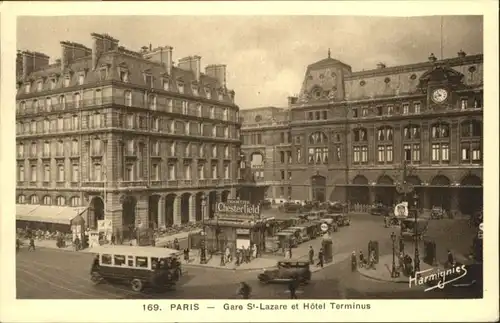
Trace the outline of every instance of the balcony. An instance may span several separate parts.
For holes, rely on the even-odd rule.
[[[183,179],[185,180],[180,180],[179,182],[179,186],[182,187],[191,187],[193,185],[193,181],[190,179]]]
[[[51,186],[51,182],[47,181],[43,181],[42,183],[42,187],[47,188]]]
[[[56,181],[56,187],[59,188],[63,188],[67,187],[66,182],[62,181],[58,181],[57,183]]]
[[[25,186],[25,181],[18,181],[17,180],[16,187],[21,187]]]
[[[159,187],[163,186],[163,182],[159,180],[154,180],[150,181],[150,186],[153,187]]]
[[[270,122],[252,123],[243,123],[241,126],[242,129],[260,128],[275,127],[288,126],[290,122],[286,121],[277,121],[273,122],[269,121]]]
[[[30,187],[37,187],[38,186],[36,181],[30,181],[29,184]]]
[[[87,181],[82,183],[82,187],[97,188],[104,188],[105,184],[104,182],[100,181]]]
[[[223,182],[225,185],[229,185],[232,184],[233,181],[232,180],[227,178],[228,179],[224,179]]]
[[[123,187],[145,187],[147,186],[147,182],[145,181],[122,181],[118,183],[118,186]]]
[[[204,179],[199,179],[198,182],[198,186],[208,186],[208,180]]]
[[[70,182],[69,184],[70,188],[77,188],[79,187],[79,183],[77,182]]]
[[[220,181],[219,179],[211,179],[210,182],[211,185],[219,185]]]
[[[168,187],[169,186],[175,187],[178,186],[178,180],[168,180],[167,183]]]

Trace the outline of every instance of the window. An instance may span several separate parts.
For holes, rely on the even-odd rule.
[[[132,106],[132,92],[130,91],[126,91],[124,92],[125,100],[125,106],[130,107]]]
[[[152,118],[152,130],[157,131],[159,131],[159,118],[155,116],[155,117]]]
[[[33,204],[37,204],[39,203],[39,199],[37,195],[32,195],[30,198],[30,203]]]
[[[285,180],[285,171],[283,170],[280,171],[281,176],[281,180]]]
[[[285,135],[282,131],[280,134],[280,143],[285,143]]]
[[[202,143],[199,147],[198,156],[201,157],[205,157],[205,147]]]
[[[403,110],[403,114],[405,115],[409,114],[409,104],[406,103],[402,105]]]
[[[477,98],[477,96],[474,100],[474,109],[481,109],[482,107],[482,102],[481,98]]]
[[[70,81],[71,81],[69,76],[66,76],[64,79],[64,87],[69,87],[70,85]]]
[[[361,161],[362,163],[366,163],[368,160],[368,147],[366,146],[362,146],[361,149]]]
[[[45,107],[47,112],[50,112],[51,110],[52,100],[49,96],[47,99],[46,97],[45,103]]]
[[[284,151],[280,151],[280,161],[281,163],[285,163],[285,153]]]
[[[57,144],[57,156],[64,156],[64,142],[62,141],[58,141]]]
[[[362,108],[362,117],[366,117],[368,116],[368,112],[369,112],[368,108]]]
[[[64,165],[60,164],[58,166],[58,179],[57,177],[58,182],[64,182],[65,178],[65,169]]]
[[[325,120],[329,119],[328,118],[328,114],[327,111],[322,111],[324,121]]]
[[[313,120],[314,119],[313,112],[308,112],[308,120]]]
[[[480,137],[482,134],[482,125],[480,121],[476,120],[468,120],[461,123],[461,137],[465,138],[468,137]]]
[[[24,144],[22,143],[20,143],[18,147],[18,156],[22,158],[23,156],[24,158]]]
[[[71,121],[71,126],[72,130],[78,130],[79,128],[79,117],[77,115],[73,115]]]
[[[433,144],[432,147],[432,161],[434,162],[438,162],[440,159],[440,145],[438,144]]]
[[[207,99],[211,99],[212,97],[212,90],[210,88],[206,88],[205,91],[206,97]]]
[[[85,77],[86,76],[82,73],[78,75],[78,85],[83,85],[84,83]]]
[[[215,109],[212,105],[209,110],[209,114],[210,118],[214,119],[213,118],[215,117]]]
[[[34,100],[33,103],[33,111],[35,114],[39,112],[39,102],[38,100]]]
[[[378,162],[379,162],[383,163],[385,160],[385,146],[378,146]]]
[[[78,140],[74,139],[73,141],[72,139],[71,146],[71,155],[73,156],[77,156],[79,153],[79,145]]]
[[[75,207],[80,206],[80,198],[75,196],[76,197],[71,197],[70,200],[70,206]]]
[[[57,84],[57,80],[54,78],[53,77],[50,81],[50,88],[51,90],[55,89]]]
[[[227,145],[225,145],[224,150],[224,156],[225,158],[229,158],[230,153],[229,150],[229,146]]]
[[[173,142],[172,144],[171,142],[170,149],[170,156],[175,156],[176,154],[176,146],[177,146],[175,142]]]
[[[387,106],[387,110],[386,114],[389,116],[393,115],[394,113],[394,108],[391,104],[390,106]]]
[[[408,125],[410,126],[405,126],[403,129],[403,139],[406,140],[419,140],[420,138],[420,126],[416,125]]]
[[[26,196],[24,195],[20,195],[19,194],[17,203],[22,204],[26,203]]]
[[[98,89],[97,91],[96,89],[94,93],[95,97],[95,104],[97,105],[101,105],[102,103],[102,91]]]
[[[78,182],[79,180],[79,165],[77,164],[72,164],[72,179],[71,177],[72,182]]]
[[[224,138],[229,138],[229,130],[227,126],[225,126],[224,129]]]
[[[168,179],[171,180],[175,180],[176,178],[176,168],[174,164],[170,164],[169,166],[168,164],[168,177],[169,175]]]
[[[149,106],[151,110],[156,110],[157,108],[157,97],[154,95],[153,95],[149,97]]]
[[[107,254],[102,254],[101,257],[101,264],[106,265],[111,265],[112,263],[112,256]]]
[[[60,116],[59,118],[58,116],[57,123],[57,131],[61,131],[64,130],[64,120],[62,116]]]
[[[413,162],[420,162],[420,144],[413,144]]]
[[[301,149],[302,148],[297,148],[296,151],[296,157],[297,163],[301,163],[302,158]]]
[[[187,180],[191,180],[191,165],[184,165],[184,179]]]
[[[420,114],[421,110],[421,106],[420,102],[415,102],[414,105],[414,114]]]
[[[163,79],[163,89],[164,91],[168,91],[170,90],[170,86],[169,79]]]
[[[155,181],[158,181],[160,177],[160,168],[158,164],[152,164],[151,179]]]
[[[143,268],[148,268],[148,257],[142,257],[136,256],[135,259],[136,267]]]
[[[317,111],[315,112],[316,120],[320,120],[321,119],[321,115],[320,111]]]
[[[134,128],[135,124],[135,119],[133,114],[129,114],[127,115],[126,124],[127,128],[132,129]]]
[[[292,180],[292,172],[288,171],[287,174],[287,178],[288,180]]]
[[[97,163],[94,163],[93,166],[93,179],[98,182],[102,180],[102,169],[101,164]]]
[[[120,80],[123,82],[128,83],[129,79],[129,75],[128,71],[124,70],[120,70]]]
[[[286,153],[287,157],[287,162],[290,164],[292,164],[293,160],[292,159],[292,155],[291,151],[287,151]]]
[[[184,94],[184,83],[180,82],[178,84],[178,89],[179,93]]]
[[[37,166],[35,165],[31,165],[30,174],[30,180],[34,182],[38,181],[37,180]]]
[[[64,95],[60,95],[62,96],[59,96],[58,103],[59,101],[60,108],[64,109],[65,108],[65,104],[66,100]]]
[[[30,83],[26,83],[25,86],[25,93],[30,93],[31,89],[31,85]]]
[[[387,147],[386,145],[386,162],[388,163],[392,163],[393,161],[393,147],[392,145],[388,145]]]
[[[217,166],[218,165],[214,164],[213,163],[211,171],[212,179],[217,179],[218,175],[217,177]]]
[[[218,149],[217,145],[213,144],[212,147],[212,158],[214,158],[214,159],[218,157],[218,151],[217,147]]]
[[[224,167],[224,178],[226,179],[230,179],[230,169],[228,164],[225,164]]]
[[[42,81],[38,81],[37,84],[37,91],[40,92],[43,90],[43,83]]]
[[[479,142],[465,142],[461,144],[461,158],[462,162],[464,162],[471,163],[469,162],[477,163],[481,161],[482,159],[481,147],[481,143]]]
[[[460,106],[461,110],[466,110],[468,107],[468,99],[466,98],[462,98],[460,101]]]
[[[56,198],[56,205],[61,206],[62,206],[66,205],[66,201],[64,197],[63,196],[59,196],[57,197]]]
[[[99,80],[102,81],[106,80],[107,78],[108,71],[106,67],[99,69]]]
[[[363,128],[359,128],[354,130],[354,140],[355,142],[366,141],[367,139],[367,130]]]
[[[18,169],[18,181],[19,181],[23,182],[25,179],[25,175],[24,177],[25,171],[24,166],[19,166]]]
[[[382,116],[383,114],[383,107],[381,106],[377,106],[379,107],[376,107],[377,116]]]
[[[97,112],[95,112],[92,116],[92,126],[95,128],[100,128],[101,126],[101,119],[102,115]]]
[[[37,144],[36,142],[32,142],[31,145],[30,149],[31,157],[36,157],[37,155]]]
[[[33,120],[30,123],[30,132],[34,134],[35,133],[36,133],[37,128],[36,126],[36,122],[37,121]]]
[[[202,106],[199,102],[197,105],[197,115],[198,117],[202,117]]]
[[[73,99],[75,107],[76,108],[80,108],[80,106],[81,98],[79,93],[75,93]]]
[[[433,139],[448,138],[450,133],[448,124],[442,123],[438,123],[440,124],[436,124],[432,125],[432,129],[431,134]]]
[[[126,266],[126,257],[122,255],[114,255],[113,258],[114,266]]]
[[[198,168],[198,179],[203,180],[204,178],[205,169],[204,165],[199,165]]]
[[[43,145],[43,156],[45,157],[49,157],[50,155],[50,143],[47,141],[45,141]]]
[[[44,182],[49,182],[50,180],[50,166],[48,165],[44,165],[44,176],[43,178]]]
[[[447,144],[441,144],[441,155],[442,161],[447,162],[449,161],[449,145]]]
[[[353,148],[353,159],[354,163],[360,163],[361,159],[360,154],[360,148],[361,147],[357,146]]]
[[[411,161],[412,159],[411,145],[407,144],[406,143],[403,147],[404,159],[406,161]]]
[[[52,198],[49,196],[44,196],[43,199],[43,205],[51,205],[52,203]]]
[[[335,158],[338,163],[341,159],[341,146],[338,146],[338,144],[335,148]]]

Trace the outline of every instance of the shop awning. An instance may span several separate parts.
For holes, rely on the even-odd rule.
[[[71,220],[82,213],[88,208],[84,207],[70,207],[60,206],[38,205],[34,205],[16,204],[16,220],[36,222],[59,224],[63,224],[70,225]]]

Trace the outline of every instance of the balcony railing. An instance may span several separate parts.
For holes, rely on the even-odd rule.
[[[69,184],[71,188],[77,188],[79,187],[79,183],[77,182],[70,182]]]
[[[85,181],[87,182],[83,182],[82,185],[83,187],[100,188],[104,188],[104,182],[96,181]]]
[[[270,122],[250,123],[243,123],[241,126],[241,128],[261,128],[268,127],[285,126],[289,125],[289,121],[275,121],[274,122]]]
[[[63,181],[59,181],[57,182],[56,183],[56,187],[59,188],[64,188],[68,185],[65,184],[67,183]]]
[[[208,184],[208,180],[204,179],[199,179],[198,181],[198,185],[201,186],[207,186]]]
[[[145,181],[121,181],[120,183],[119,181],[119,186],[124,187],[143,187],[147,186],[147,182]]]

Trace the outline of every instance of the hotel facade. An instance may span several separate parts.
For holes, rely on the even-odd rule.
[[[343,201],[366,204],[379,202],[390,205],[404,199],[402,187],[407,187],[408,200],[426,209],[436,206],[468,214],[482,208],[483,150],[483,55],[469,55],[460,50],[457,57],[439,60],[432,54],[423,62],[391,67],[380,64],[374,69],[354,72],[348,64],[329,57],[307,66],[299,97],[290,97],[288,107],[284,108],[271,107],[242,110],[242,152],[253,171],[255,182],[254,189],[260,198]]]
[[[238,184],[240,138],[239,107],[234,103],[235,92],[226,88],[226,65],[210,65],[201,71],[201,56],[184,57],[174,66],[171,47],[144,47],[138,52],[119,46],[119,41],[108,35],[92,33],[92,48],[73,42],[61,42],[61,58],[49,65],[49,57],[43,53],[24,51],[17,53],[16,141],[17,149],[17,188],[16,196],[18,208],[32,208],[34,213],[39,205],[68,208],[89,207],[85,216],[89,227],[96,227],[97,220],[110,219],[114,229],[125,231],[132,226],[165,227],[201,221],[203,216],[213,216],[215,202],[235,195]],[[204,195],[207,204],[201,202]]]

